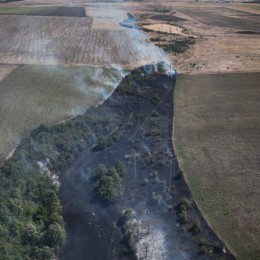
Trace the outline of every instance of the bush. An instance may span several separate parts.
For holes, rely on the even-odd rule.
[[[180,170],[175,178],[177,180],[184,178],[183,177],[183,172],[184,171]]]
[[[121,178],[122,177],[123,177],[125,173],[126,169],[126,167],[124,163],[120,161],[116,164],[116,166],[115,167],[117,171],[117,172]]]
[[[187,199],[186,197],[182,197],[179,203],[180,207],[182,206],[186,206],[187,209],[191,208],[192,202]]]
[[[197,220],[196,220],[193,225],[189,230],[191,232],[193,233],[191,234],[195,234],[193,235],[200,233],[201,231],[200,222]]]
[[[154,117],[158,117],[159,115],[159,113],[155,110],[153,110],[152,115]]]
[[[112,176],[102,176],[100,179],[99,185],[98,188],[98,193],[102,199],[103,199],[109,202],[113,202],[117,200],[120,196],[120,185],[119,176],[116,172],[116,174],[112,174]]]
[[[178,220],[180,224],[185,224],[188,220],[188,218],[187,209],[191,208],[192,203],[185,197],[182,197],[180,200],[180,201],[177,206],[177,210]]]
[[[124,210],[119,218],[118,223],[119,226],[121,226],[125,225],[126,222],[130,220],[133,215],[133,210],[131,208],[127,208],[129,209]]]
[[[158,205],[162,203],[162,199],[163,200],[161,195],[159,194],[154,193],[156,192],[152,192],[152,198],[153,202],[157,204]]]
[[[181,224],[185,224],[187,222],[188,218],[187,211],[186,207],[183,207],[180,212],[178,216],[179,218],[179,223]]]
[[[103,164],[99,164],[97,167],[97,170],[96,174],[98,178],[99,178],[107,173],[108,171],[107,167]]]
[[[50,247],[52,247],[56,249],[60,246],[65,239],[65,232],[63,228],[57,223],[55,223],[50,225],[45,235],[45,239],[47,243]]]

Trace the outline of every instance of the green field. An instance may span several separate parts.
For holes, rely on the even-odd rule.
[[[260,73],[243,73],[237,74],[186,75],[180,76],[177,80],[175,96],[174,129],[174,143],[177,155],[186,180],[201,211],[213,229],[239,259],[260,259],[260,206],[259,202],[260,196],[260,177],[259,173],[260,165],[259,155],[260,149],[260,90],[259,86],[260,78]]]
[[[21,137],[41,124],[52,124],[82,113],[91,106],[96,105],[106,97],[119,83],[124,75],[121,70],[113,69],[86,67],[80,66],[76,67],[64,66],[25,65],[19,67],[13,71],[4,79],[0,83],[0,146],[0,160],[6,157],[9,152],[18,144]]]

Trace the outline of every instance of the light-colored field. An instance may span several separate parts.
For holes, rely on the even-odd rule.
[[[154,24],[145,26],[142,27],[150,30],[162,32],[174,34],[185,35],[187,35],[182,32],[183,31],[182,29],[176,26],[171,25],[167,24]]]
[[[147,39],[145,33],[137,30],[94,30],[91,28],[92,18],[56,17],[13,16],[0,15],[0,63],[23,64],[55,64],[59,63],[66,64],[88,64],[96,66],[108,66],[112,64],[117,64],[135,67],[135,64],[150,62],[156,59],[160,59],[162,56],[159,49],[152,45]]]
[[[30,65],[21,66],[14,70],[4,79],[0,83],[0,153],[0,160],[6,157],[17,144],[24,134],[42,124],[51,124],[71,117],[82,113],[91,106],[96,105],[106,97],[120,82],[124,74],[120,69],[112,69],[80,67],[58,66]]]
[[[124,30],[124,28],[118,24],[118,23],[113,20],[109,20],[105,18],[95,18],[93,19],[92,28],[94,29],[99,30]]]
[[[94,29],[111,30],[125,30],[127,29],[123,27],[118,24],[127,18],[127,12],[124,10],[117,9],[110,5],[106,5],[102,4],[102,5],[91,6],[85,7],[86,16],[93,18],[92,28]]]
[[[178,78],[175,95],[174,130],[174,141],[178,158],[186,180],[200,209],[212,227],[234,253],[241,259],[259,259],[260,255],[260,206],[259,202],[260,196],[260,177],[259,173],[260,165],[259,155],[260,137],[260,90],[259,85],[260,73],[242,73],[235,74],[182,75]]]

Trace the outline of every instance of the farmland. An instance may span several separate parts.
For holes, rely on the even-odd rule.
[[[123,66],[137,66],[141,63],[162,59],[162,55],[159,50],[148,42],[145,34],[141,32],[122,30],[102,30],[102,22],[101,29],[93,30],[92,27],[93,18],[89,17],[82,18],[72,17],[46,17],[7,15],[0,15],[0,27],[1,25],[0,36],[1,40],[0,45],[0,63],[17,64],[55,64],[59,63],[66,64],[88,64],[98,66],[108,66],[112,64],[119,64]],[[129,45],[128,42],[135,42],[135,45]],[[93,28],[97,27],[96,21]]]
[[[259,71],[260,53],[258,46],[260,45],[259,28],[259,16],[260,10],[258,4],[232,3],[223,3],[201,2],[196,3],[188,2],[165,2],[159,3],[158,1],[153,5],[149,5],[140,10],[135,11],[141,26],[155,29],[159,32],[149,32],[150,38],[168,42],[172,41],[173,38],[183,38],[186,36],[175,35],[180,33],[169,26],[178,26],[182,33],[196,37],[196,44],[183,54],[172,53],[168,56],[179,71],[190,74],[223,72],[252,71]],[[252,34],[246,34],[248,30]],[[166,31],[169,34],[161,34]],[[168,31],[163,29],[169,27]]]
[[[107,6],[105,14],[98,6],[92,6],[88,8],[81,7],[35,6],[14,6],[10,7],[4,6],[0,8],[0,64],[0,77],[5,80],[1,83],[1,118],[5,118],[1,122],[1,158],[5,157],[15,146],[25,132],[30,130],[42,123],[53,123],[71,116],[98,102],[103,92],[98,94],[93,92],[82,96],[77,89],[68,102],[68,91],[75,91],[73,87],[81,85],[75,77],[81,78],[88,83],[86,71],[82,66],[107,67],[117,67],[132,68],[151,61],[162,59],[163,55],[160,50],[149,42],[145,33],[135,30],[129,30],[120,26],[119,22],[127,18],[126,10],[116,10],[111,6]],[[101,88],[112,85],[114,87],[119,83],[121,76],[114,81],[114,75],[106,77],[92,78],[100,75],[100,69],[96,68],[90,78],[92,87]],[[32,65],[20,67],[5,78],[15,67],[23,64]],[[73,17],[82,14],[82,10],[87,17]],[[45,97],[41,96],[43,90],[47,91]],[[20,107],[26,108],[23,116]],[[49,115],[46,109],[53,110]],[[38,104],[38,99],[42,99],[42,103]],[[57,100],[66,104],[55,103]],[[136,42],[130,46],[128,42]],[[51,67],[43,66],[38,65],[52,65]],[[64,15],[69,17],[60,17]],[[16,106],[10,105],[16,103]]]
[[[185,173],[185,177],[196,201],[202,212],[213,228],[232,250],[242,259],[258,259],[260,253],[259,248],[259,211],[259,188],[260,180],[258,172],[260,167],[259,160],[260,126],[260,108],[259,101],[260,97],[259,84],[260,77],[259,73],[245,73],[243,74],[217,74],[181,76],[177,84],[175,98],[175,114],[174,118],[175,127],[174,138],[179,161]]]
[[[47,124],[55,123],[59,121],[82,113],[88,108],[95,105],[104,99],[117,85],[121,80],[124,74],[121,70],[85,67],[54,66],[34,65],[21,66],[14,70],[4,79],[0,83],[0,87],[1,91],[0,100],[1,105],[0,114],[1,121],[0,126],[0,154],[2,159],[18,144],[21,137],[42,123]]]

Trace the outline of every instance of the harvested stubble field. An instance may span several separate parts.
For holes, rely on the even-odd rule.
[[[101,6],[91,6],[85,7],[85,11],[87,16],[93,18],[92,28],[94,29],[111,30],[125,30],[125,28],[121,26],[120,25],[120,21],[121,22],[125,19],[127,19],[127,15],[126,11],[118,9],[118,10],[108,5],[105,11],[104,10],[104,4]]]
[[[24,134],[42,124],[51,124],[66,119],[83,112],[91,106],[96,105],[106,97],[120,82],[124,74],[121,70],[85,67],[54,66],[34,65],[21,66],[14,70],[5,78],[0,83],[0,88],[1,92],[0,99],[0,119],[0,162],[14,148]]]
[[[92,24],[92,18],[58,17],[36,17],[34,16],[0,15],[0,63],[15,64],[54,64],[58,63],[73,64],[110,65],[113,64],[131,65],[133,67],[140,62],[144,63],[150,61],[157,55],[162,58],[162,56],[158,49],[152,45],[147,39],[146,35],[136,30],[95,30],[91,28]],[[128,44],[133,41],[136,44]]]
[[[174,139],[180,164],[185,174],[185,178],[200,209],[212,227],[234,253],[241,259],[260,259],[260,240],[259,236],[260,210],[259,204],[260,192],[259,188],[260,182],[259,170],[260,166],[259,156],[260,134],[260,92],[259,85],[260,73],[235,74],[182,75],[178,80],[175,95],[175,120]]]

